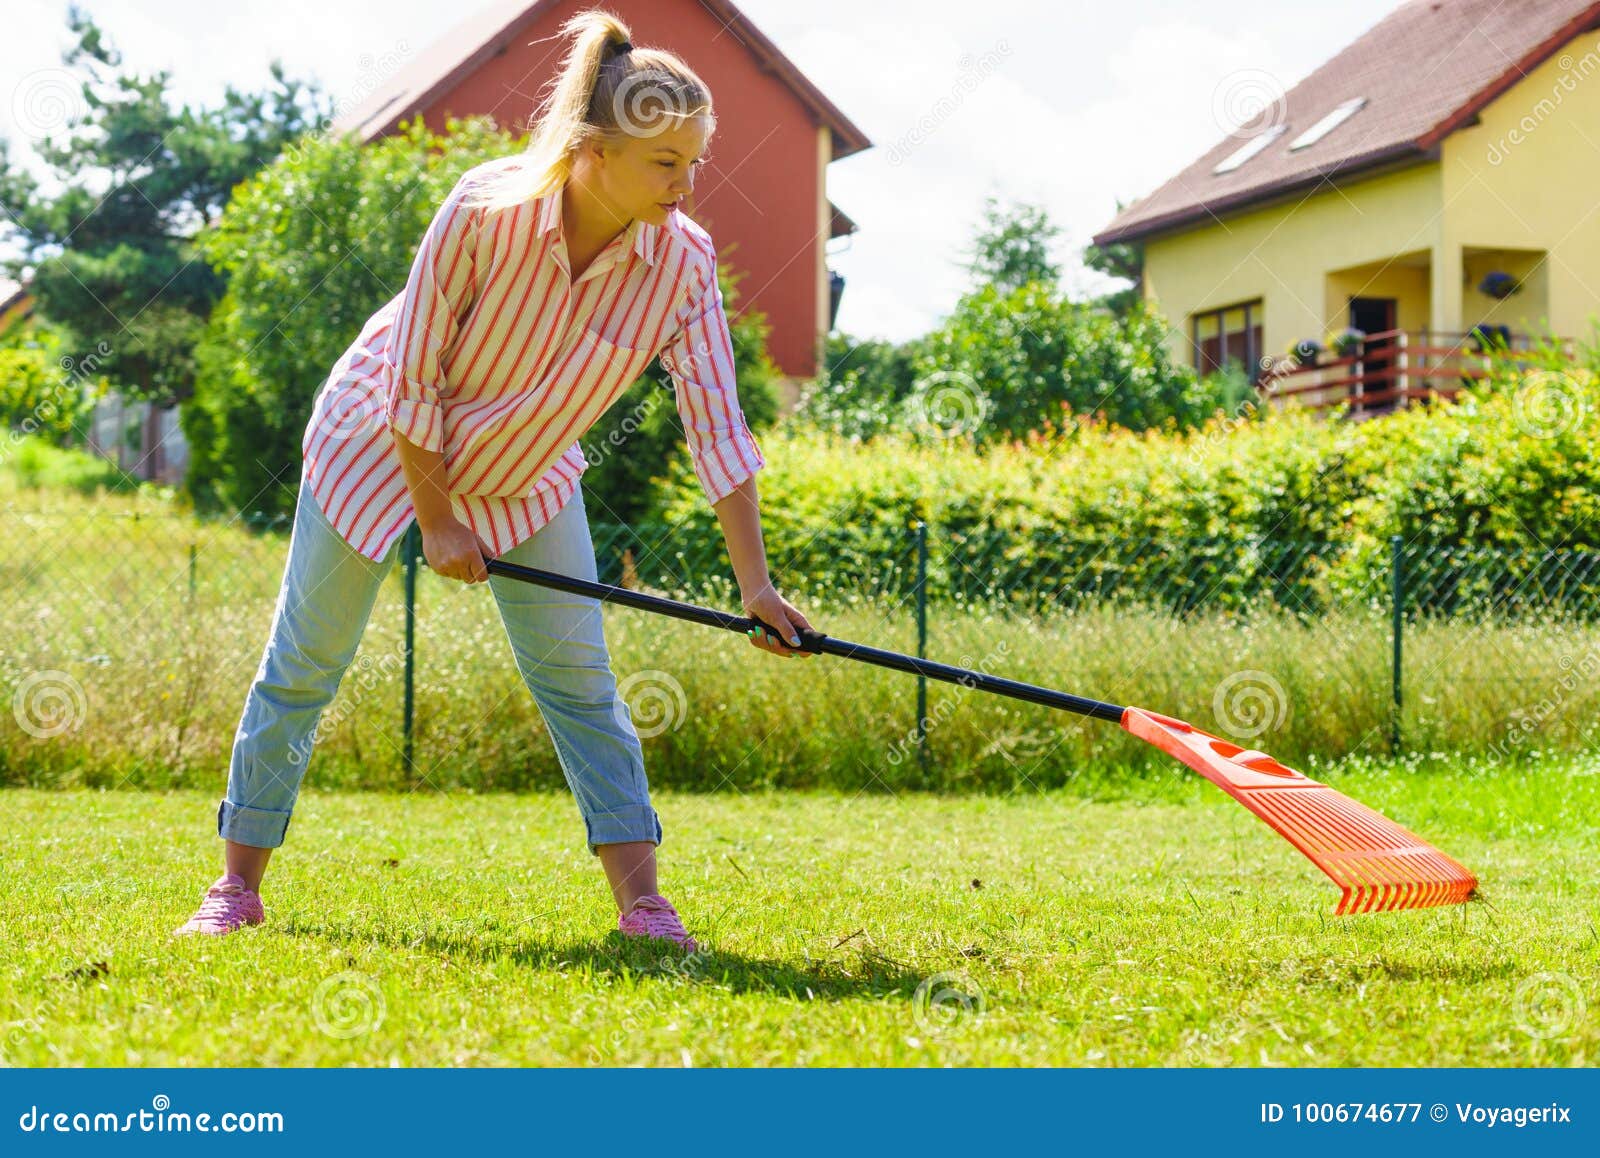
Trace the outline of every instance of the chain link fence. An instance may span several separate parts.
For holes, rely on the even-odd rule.
[[[767,530],[767,551],[776,584],[821,631],[949,662],[970,646],[972,624],[1000,640],[1054,631],[1068,653],[1049,674],[1007,673],[1066,691],[1166,710],[1208,702],[1227,666],[1261,675],[1318,714],[1353,713],[1350,731],[1364,746],[1394,752],[1442,746],[1509,755],[1508,738],[1555,693],[1561,727],[1539,717],[1542,742],[1589,744],[1590,692],[1599,671],[1600,551],[1438,546],[1403,541],[1342,543],[1231,539],[1106,539],[912,523],[893,538],[845,521],[805,532]],[[286,560],[288,518],[251,515],[201,521],[181,513],[117,509],[109,503],[73,510],[5,510],[11,548],[0,561],[10,612],[0,645],[0,680],[21,731],[37,740],[93,698],[121,721],[112,736],[160,735],[143,749],[150,764],[172,759],[240,710],[240,684],[261,652]],[[393,760],[414,776],[418,685],[440,691],[481,681],[483,668],[508,663],[496,641],[461,617],[424,565],[413,526],[371,619],[362,652],[393,676],[365,696],[366,744],[356,758]],[[721,539],[661,525],[592,523],[600,580],[738,612],[738,596]],[[1242,647],[1269,623],[1289,624],[1318,656],[1316,672],[1290,678],[1249,668]],[[0,744],[0,777],[34,781],[40,747]],[[903,714],[926,766],[929,687],[917,676],[916,701]],[[1112,625],[1075,649],[1062,626],[1090,616]],[[1440,703],[1482,718],[1467,732]],[[1178,681],[1184,670],[1194,675],[1193,696]]]

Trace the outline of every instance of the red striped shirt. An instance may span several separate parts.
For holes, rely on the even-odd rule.
[[[553,518],[573,493],[588,463],[577,441],[658,356],[676,385],[676,402],[700,485],[713,505],[766,465],[737,399],[732,345],[710,235],[676,209],[661,227],[636,219],[572,282],[561,216],[561,189],[492,215],[461,202],[475,181],[495,167],[524,163],[515,155],[474,166],[457,182],[428,227],[403,290],[373,314],[320,389],[303,440],[309,486],[329,520],[359,553],[380,561],[415,516],[393,432],[426,449],[443,451],[453,511],[501,556]]]

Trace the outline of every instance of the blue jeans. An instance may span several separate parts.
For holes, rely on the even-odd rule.
[[[371,561],[348,544],[328,520],[302,478],[283,582],[268,643],[248,694],[233,746],[226,795],[218,808],[218,835],[244,845],[275,848],[282,844],[321,720],[356,652],[382,582],[401,550],[398,540],[381,563]],[[540,711],[585,824],[591,853],[601,844],[661,840],[660,820],[650,801],[639,736],[609,666],[598,600],[491,574],[489,582],[519,670]],[[505,561],[594,580],[596,562],[580,486],[555,518],[501,558]]]

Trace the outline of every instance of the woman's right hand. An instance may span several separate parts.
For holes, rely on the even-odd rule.
[[[484,582],[490,577],[484,560],[493,556],[492,550],[468,525],[453,517],[432,527],[424,527],[421,532],[423,552],[430,569],[442,576],[468,583]]]

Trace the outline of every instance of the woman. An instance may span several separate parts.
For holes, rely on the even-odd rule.
[[[226,843],[225,872],[178,933],[223,934],[265,920],[258,888],[273,848],[282,844],[319,721],[354,655],[405,528],[415,519],[428,565],[438,574],[468,583],[489,582],[522,676],[536,700],[618,907],[620,932],[696,947],[674,907],[658,890],[655,853],[662,829],[649,797],[638,736],[610,671],[598,602],[487,574],[487,557],[594,579],[597,569],[578,478],[586,466],[579,439],[658,353],[671,376],[699,481],[719,518],[746,611],[782,632],[790,644],[752,632],[752,644],[781,655],[803,655],[795,629],[812,626],[772,585],[767,571],[754,476],[766,463],[740,411],[712,240],[676,207],[689,192],[715,123],[709,92],[682,60],[665,50],[633,50],[625,25],[592,9],[562,27],[574,43],[525,153],[476,165],[451,190],[423,239],[404,290],[372,316],[320,391],[304,437],[302,486],[272,632],[246,702],[216,823]]]

